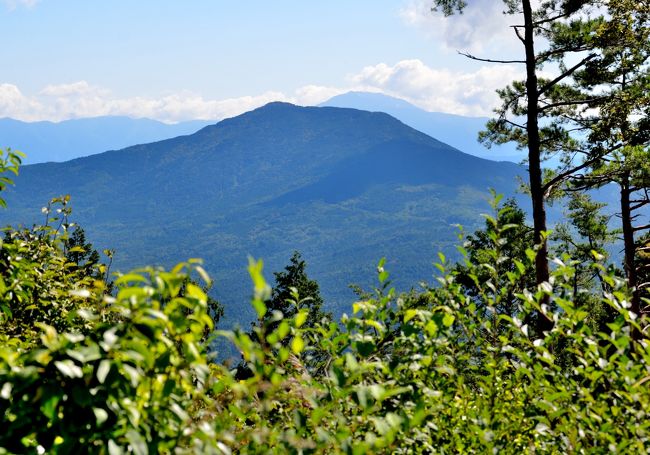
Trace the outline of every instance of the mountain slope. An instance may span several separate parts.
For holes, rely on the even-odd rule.
[[[517,165],[483,160],[460,152],[405,125],[387,114],[336,108],[299,107],[275,102],[262,108],[202,129],[193,135],[112,151],[66,162],[25,166],[6,196],[10,210],[0,214],[2,223],[31,223],[41,220],[40,209],[52,195],[72,194],[74,220],[84,226],[97,247],[117,249],[116,266],[122,269],[149,264],[169,265],[189,257],[202,257],[216,281],[216,296],[226,304],[226,315],[243,323],[251,314],[246,303],[251,290],[244,270],[248,255],[265,258],[268,270],[281,270],[295,248],[302,252],[310,265],[310,274],[320,282],[330,309],[341,313],[352,297],[346,286],[350,283],[372,284],[375,263],[385,255],[399,287],[429,279],[432,260],[440,249],[453,253],[457,235],[452,225],[459,223],[470,229],[480,224],[489,186],[511,195],[523,170]]]
[[[359,92],[349,92],[344,94],[336,96],[321,104],[321,106],[352,108],[374,112],[384,112],[393,116],[406,124],[466,153],[483,158],[496,161],[509,161],[517,163],[521,162],[524,157],[524,153],[518,150],[511,144],[495,146],[491,149],[486,149],[477,139],[479,131],[483,130],[488,119],[483,117],[468,117],[436,112],[425,111],[403,100],[379,93]]]
[[[56,123],[44,121],[38,122],[25,122],[8,118],[0,118],[0,146],[22,151],[27,154],[24,164],[29,164],[52,161],[59,162],[103,152],[109,150],[120,149],[131,145],[150,142],[193,133],[212,122],[198,120],[173,124],[168,124],[148,119],[134,119],[126,117],[97,117],[64,121]]]

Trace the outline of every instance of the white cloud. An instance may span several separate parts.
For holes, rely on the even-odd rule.
[[[57,97],[62,97],[80,95],[80,96],[97,95],[107,95],[108,92],[92,86],[85,81],[78,81],[70,84],[50,85],[46,86],[40,93],[42,95]]]
[[[325,101],[335,96],[346,92],[350,90],[350,88],[336,88],[312,85],[308,85],[298,89],[296,91],[292,102],[302,105],[315,105]]]
[[[8,117],[28,121],[48,120],[57,121],[74,118],[114,115],[151,118],[167,122],[174,122],[192,119],[217,120],[237,115],[273,101],[283,101],[306,105],[316,104],[346,90],[311,85],[300,88],[293,94],[288,95],[281,92],[269,91],[258,95],[218,100],[207,99],[195,93],[183,91],[156,98],[135,97],[121,98],[113,96],[111,92],[105,88],[94,86],[85,81],[47,86],[34,95],[26,95],[14,84],[0,84],[0,117]]]
[[[503,14],[506,5],[500,0],[467,0],[467,5],[461,14],[457,14],[447,17],[440,11],[432,11],[433,0],[408,0],[406,4],[400,9],[399,14],[403,21],[424,31],[427,35],[446,46],[448,50],[476,53],[491,49],[514,51],[520,49],[513,31],[510,26],[518,17]]]
[[[22,6],[22,7],[31,8],[35,6],[40,0],[2,0],[2,3],[4,3],[6,8],[10,11],[12,11]]]
[[[521,69],[506,65],[485,65],[472,72],[460,72],[443,69],[432,69],[419,60],[403,60],[392,66],[383,63],[366,67],[359,73],[350,77],[357,89],[379,91],[405,99],[427,110],[472,116],[480,116],[491,115],[493,110],[499,103],[495,90],[502,87],[512,80],[524,78]]]
[[[105,88],[92,85],[85,81],[47,86],[36,93],[30,95],[22,93],[18,86],[11,84],[0,84],[0,117],[10,117],[27,121],[49,120],[58,121],[68,119],[111,115],[115,116],[144,117],[170,122],[194,119],[218,120],[240,114],[273,101],[283,101],[301,105],[316,105],[336,95],[352,90],[380,92],[403,99],[427,110],[474,116],[490,115],[499,102],[495,90],[513,79],[523,78],[519,68],[505,65],[485,65],[472,72],[465,72],[431,68],[419,60],[404,60],[392,65],[382,63],[364,68],[356,74],[348,76],[348,83],[341,87],[330,87],[310,85],[299,88],[292,93],[270,91],[256,95],[218,100],[205,98],[199,94],[188,91],[181,91],[156,98],[136,97],[118,97]]]

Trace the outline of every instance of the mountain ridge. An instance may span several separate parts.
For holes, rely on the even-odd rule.
[[[464,224],[468,230],[483,223],[479,214],[487,209],[488,185],[511,196],[517,186],[516,177],[525,171],[515,164],[485,160],[463,153],[400,122],[387,114],[340,108],[299,107],[284,103],[275,103],[204,128],[191,135],[106,152],[62,163],[47,163],[25,166],[5,196],[11,210],[0,213],[0,222],[30,224],[41,220],[40,208],[53,196],[72,194],[73,220],[83,226],[97,248],[116,248],[115,269],[125,270],[148,264],[169,265],[189,257],[203,257],[216,282],[215,296],[226,304],[226,316],[244,325],[251,316],[247,300],[251,290],[244,271],[248,255],[265,258],[269,270],[281,270],[294,249],[299,249],[310,264],[310,274],[320,282],[330,309],[340,313],[351,295],[346,286],[352,281],[370,287],[375,263],[384,255],[395,269],[394,279],[397,287],[424,280],[432,273],[430,262],[439,249],[452,254],[457,240],[453,224]]]

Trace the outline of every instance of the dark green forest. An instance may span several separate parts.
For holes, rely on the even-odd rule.
[[[252,204],[246,195],[276,168],[254,176],[246,156],[225,162],[237,169],[241,216],[272,205],[289,211],[307,202],[323,206],[409,182],[427,186],[420,200],[433,206],[459,192],[452,181],[466,169],[474,180],[494,176],[504,184],[487,195],[491,206],[482,223],[446,235],[456,239],[454,256],[440,252],[435,259],[435,280],[398,292],[380,229],[367,233],[377,238],[375,255],[387,255],[375,267],[373,286],[356,286],[356,299],[334,313],[310,272],[319,266],[295,252],[267,281],[263,260],[249,259],[251,324],[229,330],[223,323],[224,304],[209,294],[213,282],[199,258],[166,267],[147,266],[115,274],[114,250],[95,251],[93,235],[75,220],[70,196],[55,197],[43,210],[41,223],[4,228],[0,257],[0,453],[348,453],[647,453],[650,449],[650,350],[647,311],[650,300],[650,116],[650,3],[628,0],[503,2],[523,49],[519,60],[502,62],[525,67],[526,78],[498,91],[502,103],[480,138],[487,145],[515,142],[521,151],[525,167],[471,167],[479,162],[380,114],[295,108],[275,104],[229,121],[268,131],[270,123],[253,121],[270,110],[290,111],[289,123],[343,115],[360,123],[380,121],[379,139],[358,149],[369,153],[353,154],[343,145],[322,147],[319,154],[338,153],[343,168],[319,169],[317,160],[306,162],[286,188],[269,188],[267,200]],[[101,206],[101,193],[113,185],[123,191],[119,209],[131,218],[157,212],[189,224],[204,202],[220,199],[193,176],[205,161],[177,162],[172,151],[180,148],[215,160],[242,148],[241,137],[223,135],[226,122],[160,148],[139,145],[132,161],[116,159],[136,150],[128,149],[66,164],[27,168],[27,179],[21,181],[21,153],[5,149],[0,160],[0,201],[9,212],[24,181],[33,197],[42,197],[61,168],[78,166],[80,187],[97,187],[89,193]],[[179,196],[173,180],[145,214],[131,196],[152,190],[140,171],[145,168],[154,174],[171,169],[188,182],[190,191]],[[591,199],[594,189],[615,187],[618,199],[612,208]],[[435,0],[439,14],[460,14],[466,5],[462,0]],[[110,159],[121,178],[112,182],[89,163]],[[174,215],[165,206],[165,196],[186,198],[186,212]],[[551,225],[548,208],[560,204],[566,212],[566,223]],[[360,177],[347,187],[331,176],[354,171]],[[401,213],[396,228],[413,223],[418,213]],[[298,239],[300,231],[277,230],[284,243]],[[502,193],[514,187],[523,169],[523,194]],[[282,140],[276,137],[267,152],[282,156]],[[152,238],[143,244],[149,260],[158,251]],[[550,156],[561,160],[557,170],[543,166]],[[231,141],[216,153],[208,141]],[[225,361],[219,353],[232,348],[238,356]],[[444,167],[429,154],[433,151],[448,158]],[[359,127],[348,140],[367,141]],[[393,159],[403,149],[413,161]],[[133,237],[147,237],[133,222]],[[545,79],[545,68],[554,68],[556,77]],[[459,212],[478,208],[455,203]],[[169,254],[173,245],[163,245],[160,254]],[[347,239],[364,234],[361,225]],[[109,224],[111,214],[97,209]],[[203,242],[195,235],[186,242]]]

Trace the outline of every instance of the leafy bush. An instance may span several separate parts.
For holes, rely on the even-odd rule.
[[[223,442],[245,452],[286,452],[357,453],[384,452],[388,453],[525,452],[578,453],[596,451],[639,453],[648,450],[648,388],[650,351],[646,341],[634,342],[629,332],[640,324],[628,310],[629,293],[621,287],[622,280],[604,274],[613,291],[600,298],[619,315],[606,331],[596,333],[588,322],[590,309],[573,306],[575,265],[558,261],[550,283],[536,290],[517,293],[519,309],[513,316],[495,311],[533,266],[533,251],[517,261],[520,266],[508,269],[504,281],[498,265],[516,259],[498,255],[501,235],[494,236],[490,261],[462,270],[470,275],[489,271],[490,278],[476,283],[479,297],[488,310],[486,318],[443,262],[438,265],[442,272],[438,286],[418,295],[397,296],[387,285],[387,273],[379,266],[380,286],[374,297],[353,304],[354,316],[343,316],[341,323],[319,328],[320,347],[330,353],[329,375],[314,379],[289,361],[293,353],[278,344],[285,335],[301,336],[300,318],[284,321],[286,327],[265,335],[271,345],[276,342],[279,355],[274,356],[241,333],[225,333],[243,352],[256,376],[242,383],[225,385],[229,374],[225,370],[215,389],[223,400],[222,390],[236,391],[222,408],[231,410],[218,418],[221,432],[232,436]],[[553,329],[539,338],[531,338],[526,319],[536,310],[544,312],[555,321]],[[266,288],[256,265],[252,270],[259,305]],[[539,304],[547,294],[560,309],[551,314]],[[496,219],[492,220],[496,234],[503,234]],[[232,421],[232,409],[240,417]]]
[[[41,346],[20,354],[6,345],[0,351],[0,376],[3,382],[0,403],[0,413],[4,430],[0,438],[0,445],[12,451],[21,452],[27,447],[39,446],[48,451],[73,452],[100,452],[108,447],[111,452],[126,446],[137,453],[154,452],[190,444],[195,433],[188,411],[200,399],[208,370],[204,349],[199,342],[205,326],[213,323],[207,315],[207,298],[200,288],[190,284],[184,297],[179,297],[180,288],[191,264],[181,264],[168,273],[151,269],[122,276],[116,280],[117,296],[97,298],[102,292],[79,291],[76,295],[106,308],[100,315],[85,308],[76,315],[87,321],[87,333],[59,333],[51,326],[41,323],[36,324],[42,329]],[[185,307],[193,310],[188,317]],[[159,303],[165,299],[169,302],[163,306]]]
[[[557,260],[549,281],[537,287],[529,285],[536,252],[503,246],[517,228],[495,202],[495,216],[487,218],[488,234],[480,237],[480,254],[470,251],[461,267],[440,256],[438,284],[422,291],[399,295],[391,286],[383,261],[378,266],[378,287],[352,306],[352,315],[344,315],[337,324],[324,319],[307,323],[311,302],[293,288],[286,299],[296,310],[287,316],[266,309],[272,293],[262,274],[262,262],[251,261],[249,269],[254,285],[253,307],[261,320],[251,335],[241,330],[215,332],[237,346],[251,374],[240,381],[228,365],[211,363],[204,334],[213,328],[207,296],[195,279],[197,274],[209,285],[209,280],[196,260],[180,264],[170,271],[149,268],[117,277],[113,294],[107,292],[106,282],[69,264],[59,235],[50,230],[14,231],[2,245],[2,335],[0,349],[0,452],[29,453],[184,453],[574,453],[601,452],[641,453],[649,451],[650,348],[646,338],[635,339],[631,333],[644,333],[645,323],[629,311],[630,293],[619,278],[595,260],[591,266],[607,284],[598,290],[576,286],[576,264],[567,257]],[[593,324],[591,308],[583,303],[596,301],[612,309],[608,324]],[[535,314],[551,319],[553,329],[537,334],[529,326]],[[311,352],[319,353],[318,376],[304,362]]]

